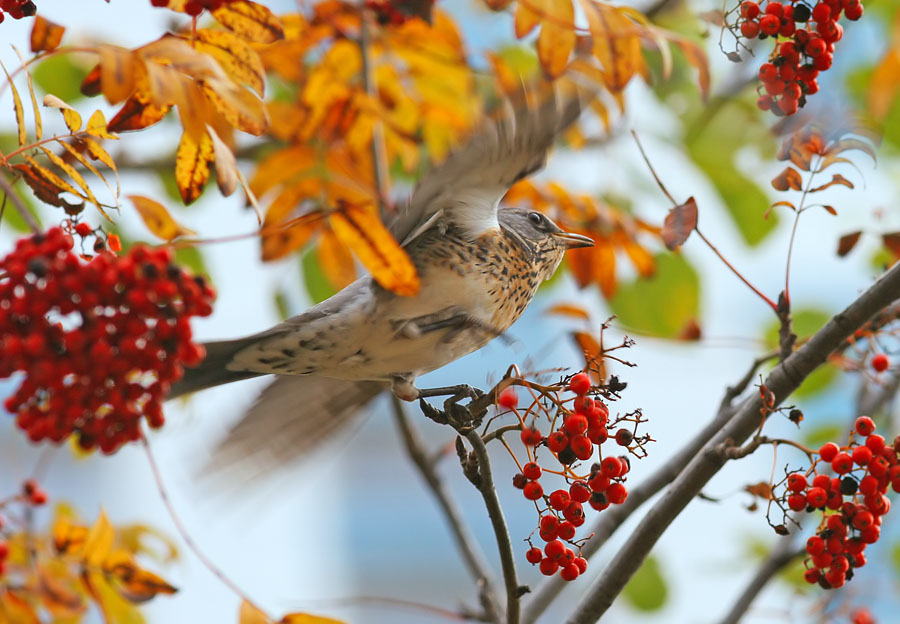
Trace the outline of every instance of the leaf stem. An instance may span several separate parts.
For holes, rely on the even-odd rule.
[[[778,312],[778,305],[746,279],[722,254],[712,242],[707,239],[697,227],[693,229],[703,241],[736,276],[757,295],[771,307],[773,311]]]
[[[792,255],[800,216],[805,209],[804,204],[809,193],[816,174],[820,172],[819,166],[822,160],[823,156],[818,156],[817,167],[810,167],[810,176],[803,191],[800,202],[796,210],[790,238],[786,262],[784,296],[785,300],[790,306],[789,280]]]

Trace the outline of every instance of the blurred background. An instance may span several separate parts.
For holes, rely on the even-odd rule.
[[[213,447],[256,395],[262,381],[247,381],[208,391],[166,406],[167,425],[149,438],[171,501],[200,550],[268,612],[309,611],[361,623],[446,622],[445,617],[410,603],[454,611],[477,606],[477,595],[432,497],[407,457],[385,399],[379,399],[365,418],[298,464],[253,482],[202,473]],[[753,87],[735,88],[753,76],[766,51],[735,65],[718,48],[719,28],[692,16],[721,8],[715,3],[677,2],[655,19],[699,41],[710,54],[713,99],[702,102],[691,72],[679,55],[671,81],[632,82],[625,94],[626,110],[606,133],[594,119],[598,141],[576,150],[557,150],[538,179],[615,202],[649,223],[660,224],[670,206],[657,188],[628,131],[637,131],[656,171],[676,199],[696,198],[703,231],[744,275],[773,299],[782,288],[792,219],[783,209],[763,219],[769,204],[783,198],[767,183],[785,167],[774,158],[778,142],[770,129],[776,119],[755,109]],[[419,380],[422,388],[464,383],[487,388],[513,363],[535,370],[551,367],[581,368],[584,360],[569,334],[584,324],[545,312],[556,303],[573,303],[589,310],[596,324],[617,313],[609,341],[628,335],[638,342],[626,355],[637,367],[611,369],[629,384],[615,410],[642,409],[654,440],[647,459],[633,462],[629,483],[635,484],[664,463],[714,415],[726,387],[740,380],[754,358],[771,348],[775,317],[698,239],[691,238],[678,256],[661,251],[656,277],[645,280],[624,265],[615,297],[603,297],[596,286],[579,289],[568,271],[543,289],[508,337]],[[724,614],[777,539],[743,486],[770,478],[773,455],[766,449],[727,466],[704,491],[720,502],[692,501],[653,551],[656,570],[646,571],[606,617],[611,622],[714,622]],[[129,445],[111,457],[77,457],[65,446],[54,451],[28,443],[10,417],[0,419],[0,493],[15,492],[38,465],[51,502],[68,501],[89,523],[103,507],[114,525],[144,523],[170,536],[180,551],[176,562],[147,565],[181,590],[174,596],[159,596],[141,609],[148,622],[235,622],[239,601],[186,547],[165,510],[142,448]],[[855,167],[838,168],[857,188],[834,187],[820,198],[839,213],[811,210],[801,219],[794,250],[791,293],[795,312],[807,311],[807,333],[866,289],[890,258],[878,235],[900,229],[898,207],[900,106],[895,100],[877,166],[861,154],[852,155]],[[210,275],[218,293],[214,314],[193,324],[201,339],[236,337],[263,329],[313,303],[310,282],[323,279],[311,262],[294,255],[274,263],[261,263],[258,239],[250,238],[199,246],[191,261]],[[870,563],[839,593],[805,588],[799,564],[766,589],[747,614],[746,622],[821,621],[824,612],[846,622],[851,606],[866,604],[887,623],[896,611],[900,534],[889,521],[882,542],[871,549]],[[832,69],[820,79],[820,92],[804,109],[810,118],[847,125],[864,113],[873,69],[889,48],[894,7],[884,2],[867,4],[864,18],[847,26]],[[67,27],[66,44],[102,41],[134,49],[188,19],[140,1],[39,0],[39,14]],[[123,192],[163,199],[179,221],[210,240],[253,232],[258,222],[238,194],[224,199],[213,187],[187,209],[172,192],[171,166],[122,168]],[[806,415],[798,437],[815,442],[844,429],[855,416],[856,391],[869,373],[844,374],[833,369],[795,400]],[[486,73],[488,51],[534,48],[514,38],[511,13],[491,13],[475,0],[443,0],[436,5],[457,20],[471,65]],[[533,508],[509,482],[515,468],[507,455],[494,449],[495,471],[524,583],[538,585],[541,575],[524,560],[524,539],[536,526]],[[86,114],[98,107],[110,118],[116,110],[100,98],[84,99],[75,94],[91,62],[77,59],[34,71],[38,91],[52,91]],[[126,135],[109,149],[120,163],[171,160],[179,129],[172,115],[153,130]],[[452,452],[439,467],[499,577],[494,539],[480,496],[462,476]],[[561,622],[639,519],[639,511],[591,562],[586,577],[571,584],[541,621]],[[32,20],[7,20],[0,27],[0,57],[8,69],[20,64],[10,45],[26,50]],[[694,341],[656,338],[653,318],[670,314],[698,321],[703,337]],[[410,405],[411,418],[433,450],[454,442],[452,431],[426,420]],[[130,239],[156,241],[126,203],[116,225]],[[9,90],[0,99],[0,131],[10,139],[15,131]],[[857,248],[845,258],[835,255],[838,238],[857,229],[865,232]],[[686,139],[709,106],[728,108],[691,140]],[[785,419],[772,419],[770,436],[797,437],[797,428]],[[20,235],[4,222],[0,230],[4,250]],[[276,14],[298,10],[294,2],[265,1]],[[58,222],[58,214],[45,205],[38,210],[44,224]],[[776,468],[804,459],[781,450]],[[51,522],[52,505],[37,511],[39,521]],[[0,385],[0,396],[15,388],[8,380]],[[100,215],[87,213],[89,223],[100,224]],[[893,436],[893,411],[884,435]]]

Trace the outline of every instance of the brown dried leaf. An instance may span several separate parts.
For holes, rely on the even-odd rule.
[[[900,257],[900,232],[894,232],[890,233],[882,234],[882,240],[885,247],[891,251],[896,256]]]
[[[194,231],[177,223],[162,204],[149,198],[138,195],[127,195],[128,199],[132,201],[141,218],[150,231],[159,238],[166,241],[171,241],[179,236],[196,234]]]
[[[681,205],[673,207],[668,213],[665,219],[661,237],[668,250],[672,251],[683,245],[697,225],[698,217],[698,209],[694,198],[690,197],[686,202]]]
[[[107,127],[110,132],[120,132],[138,130],[148,127],[162,120],[171,107],[170,105],[160,106],[131,97],[110,121]]]
[[[837,251],[837,255],[840,257],[844,257],[855,247],[861,236],[862,232],[860,231],[855,231],[842,236],[839,240]]]
[[[837,185],[842,185],[852,189],[854,188],[854,184],[839,174],[834,174],[832,180],[824,184],[809,190],[810,193],[818,192],[826,189],[832,186]]]
[[[62,37],[65,31],[65,27],[48,20],[37,14],[34,20],[30,37],[30,48],[32,52],[50,51],[54,50],[60,45]]]
[[[284,29],[277,17],[267,7],[248,0],[241,0],[224,4],[218,9],[212,12],[213,17],[228,29],[254,43],[270,43],[284,38]]]
[[[827,205],[822,205],[823,210],[824,209],[830,214],[834,216],[837,216],[837,211],[833,206]]]
[[[769,483],[765,482],[759,482],[759,483],[747,485],[743,489],[753,496],[765,500],[773,500],[774,498],[772,489]]]
[[[798,171],[792,167],[788,166],[780,174],[773,179],[771,183],[774,188],[779,191],[786,191],[790,189],[797,190],[802,190],[802,177]]]

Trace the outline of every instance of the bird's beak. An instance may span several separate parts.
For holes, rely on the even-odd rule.
[[[594,241],[590,238],[586,236],[569,232],[562,231],[554,233],[554,235],[560,238],[564,239],[567,249],[573,249],[577,248],[590,247],[594,246]]]

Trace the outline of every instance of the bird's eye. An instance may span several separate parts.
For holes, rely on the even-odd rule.
[[[537,212],[532,212],[528,214],[528,218],[534,225],[538,226],[543,225],[544,221],[543,215]]]

